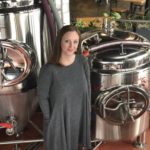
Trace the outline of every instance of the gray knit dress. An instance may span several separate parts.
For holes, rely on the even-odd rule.
[[[91,94],[90,89],[90,72],[88,64],[85,58],[80,55],[76,55],[75,61],[71,65],[67,66],[61,66],[57,65],[49,64],[44,65],[41,69],[38,82],[38,97],[40,106],[43,113],[44,123],[44,128],[45,150],[77,150],[79,144],[84,147],[91,148],[90,137],[90,125],[91,109],[90,98]]]

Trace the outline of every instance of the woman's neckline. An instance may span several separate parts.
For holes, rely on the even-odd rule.
[[[60,66],[65,67],[66,67],[66,68],[71,66],[75,63],[76,59],[76,55],[75,54],[74,60],[70,63],[69,63],[66,65],[62,63],[60,63]]]

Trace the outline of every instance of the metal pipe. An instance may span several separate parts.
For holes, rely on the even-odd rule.
[[[132,45],[141,46],[139,45],[143,46],[142,45],[146,46],[150,46],[150,43],[148,42],[133,41],[126,41],[121,40],[117,41],[109,42],[102,44],[100,43],[99,45],[91,46],[89,48],[90,53],[91,52],[95,52],[100,49],[103,48],[114,46],[123,44],[126,45]]]
[[[135,145],[137,148],[143,148],[141,149],[146,148],[147,144],[146,139],[146,131],[144,132],[139,136],[138,136],[136,140]]]
[[[42,129],[41,131],[38,127],[33,121],[29,120],[29,123],[42,135],[43,135]]]
[[[40,147],[42,143],[33,143],[29,145],[23,150],[40,150]]]
[[[43,142],[44,141],[43,137],[42,139],[38,139],[26,140],[16,140],[8,141],[0,142],[0,145],[15,144],[21,144],[26,143],[30,143]]]

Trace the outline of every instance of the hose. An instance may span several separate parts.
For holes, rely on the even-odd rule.
[[[54,17],[55,17],[58,29],[62,28],[63,24],[62,25],[61,19],[56,8],[54,3],[53,0],[48,0],[49,2],[49,4],[53,12]]]
[[[54,44],[56,37],[56,26],[53,15],[51,11],[51,9],[47,0],[42,0],[42,3],[44,11],[47,17],[47,20],[49,27],[51,39],[52,48],[54,45]]]
[[[47,17],[48,24],[50,29],[51,41],[52,49],[53,49],[57,33],[56,32],[57,28],[58,30],[63,26],[59,15],[56,8],[54,3],[53,0],[42,0],[42,4],[44,9],[44,11]]]

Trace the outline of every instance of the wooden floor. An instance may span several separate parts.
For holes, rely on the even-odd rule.
[[[29,122],[26,128],[25,128],[23,133],[19,136],[21,137],[16,138],[16,136],[8,136],[6,135],[4,130],[2,128],[0,131],[0,150],[44,150],[43,146],[43,142],[38,142],[34,141],[37,140],[42,141],[42,137],[41,133],[42,129],[42,113],[37,111],[33,117],[32,121],[37,128],[38,126],[39,131],[34,128]],[[94,146],[96,147],[97,142],[95,145],[93,145],[93,150],[139,150],[139,148],[137,148],[132,144],[134,143],[125,142],[122,141],[118,142],[102,142],[102,144],[96,149],[94,149]],[[147,139],[146,137],[147,144],[144,150],[150,150],[150,129],[148,129],[147,134]],[[16,141],[21,143],[18,144],[11,144]]]
[[[146,139],[147,143],[146,144],[144,149],[144,147],[142,148],[137,148],[133,143],[125,142],[120,142],[122,141],[118,142],[108,142],[104,143],[97,149],[95,150],[137,150],[141,149],[146,150],[150,150],[150,129],[148,129],[147,134],[147,138]]]

